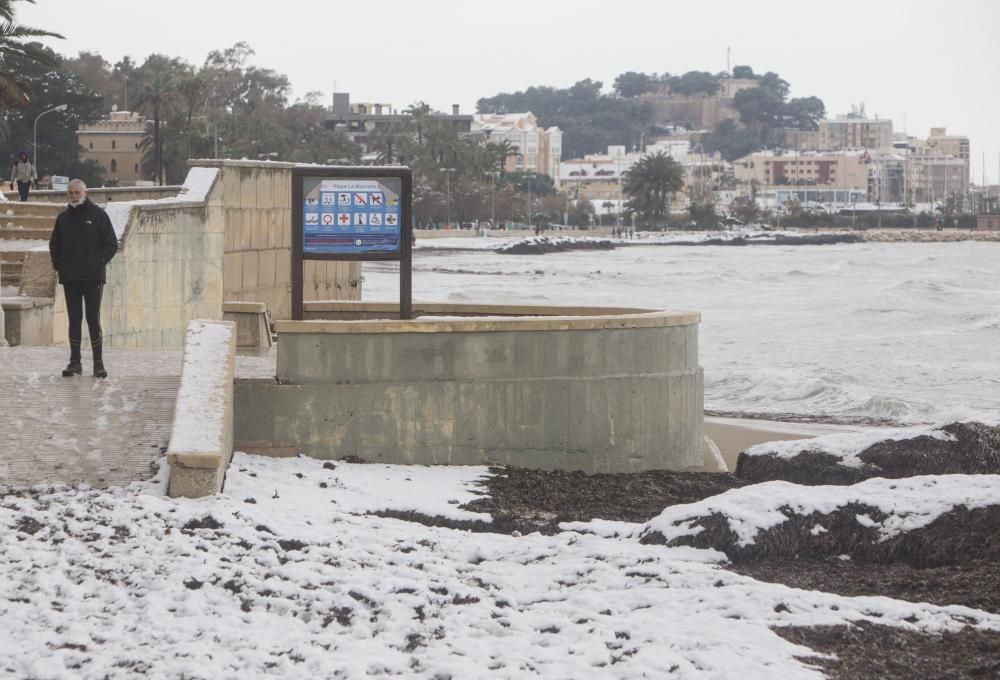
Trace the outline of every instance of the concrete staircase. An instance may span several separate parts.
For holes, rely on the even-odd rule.
[[[6,202],[0,204],[0,239],[48,239],[55,220],[59,213],[66,208],[63,204]]]
[[[29,202],[25,203],[8,202],[0,204],[0,287],[16,287],[20,285],[22,273],[28,249],[38,246],[37,241],[48,241],[56,217],[65,207],[61,204]]]
[[[26,251],[9,251],[5,249],[0,254],[0,286],[5,287],[18,287],[20,284],[24,263],[27,253]]]

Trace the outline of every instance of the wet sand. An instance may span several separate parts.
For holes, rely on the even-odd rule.
[[[725,417],[705,416],[704,433],[717,445],[729,471],[734,471],[738,454],[751,446],[770,441],[805,439],[830,434],[857,431],[862,428],[856,426],[827,424],[799,423]]]

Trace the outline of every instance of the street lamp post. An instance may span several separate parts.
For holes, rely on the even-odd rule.
[[[37,128],[38,120],[43,116],[49,113],[57,111],[65,111],[68,107],[68,105],[64,104],[49,109],[39,114],[35,119],[33,127],[33,164],[36,174],[38,169],[37,156]]]
[[[528,206],[529,228],[534,229],[533,220],[532,188],[531,186],[533,175],[533,173],[530,172],[526,173],[528,187]]]
[[[490,177],[491,200],[491,228],[495,229],[495,182],[500,173],[497,171],[492,171],[485,173]]]
[[[446,207],[447,229],[451,230],[450,194],[450,174],[456,172],[455,168],[443,168],[442,170],[446,176]]]

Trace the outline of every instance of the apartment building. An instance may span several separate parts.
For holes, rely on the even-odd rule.
[[[81,124],[76,133],[78,143],[82,149],[80,156],[81,160],[94,160],[103,168],[105,177],[121,186],[130,186],[143,179],[149,179],[142,176],[142,157],[141,142],[149,123],[137,113],[112,109],[108,118],[93,123]]]
[[[412,116],[395,108],[389,102],[351,102],[350,93],[338,92],[333,94],[333,105],[326,122],[327,128],[344,132],[349,138],[360,146],[363,153],[371,152],[368,141],[368,135],[387,129],[391,126],[414,121]],[[451,126],[457,134],[469,134],[474,117],[460,113],[458,105],[453,105],[451,114],[432,111],[427,115],[428,119]]]
[[[818,149],[823,150],[863,149],[889,151],[893,146],[893,125],[891,120],[878,118],[870,119],[865,116],[864,109],[861,107],[850,114],[819,122]]]
[[[873,158],[867,151],[859,149],[848,149],[836,152],[806,151],[795,152],[786,150],[755,152],[733,163],[734,177],[739,184],[754,181],[761,186],[825,186],[838,189],[858,189],[867,190],[869,183],[869,165]]]
[[[953,156],[965,160],[965,176],[962,184],[968,189],[970,182],[970,142],[968,136],[948,135],[945,127],[935,127],[930,129],[930,133],[926,141],[927,146],[940,154]]]
[[[691,153],[691,143],[687,140],[670,139],[647,146],[645,151],[626,152],[626,146],[609,146],[605,154],[587,154],[581,159],[563,160],[560,166],[560,185],[574,197],[595,200],[622,199],[621,184],[625,175],[643,156],[663,153],[671,157],[684,167],[686,185],[705,179],[709,187],[714,179],[713,169],[718,169],[728,165],[719,159],[717,155],[706,155],[702,153]],[[708,168],[708,172],[699,172],[697,168]]]
[[[500,143],[506,140],[518,148],[518,154],[506,158],[506,171],[526,171],[530,170],[547,175],[553,179],[558,189],[561,177],[560,170],[562,147],[562,133],[558,127],[542,128],[538,125],[537,118],[530,112],[524,113],[492,114],[475,114],[472,121],[472,131],[482,134],[486,143]]]

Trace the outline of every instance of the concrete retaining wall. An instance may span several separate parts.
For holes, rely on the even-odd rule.
[[[143,205],[133,208],[122,242],[121,252],[107,269],[108,276],[103,305],[103,328],[108,346],[134,348],[183,347],[186,324],[191,318],[222,319],[223,245],[223,224],[220,210],[201,203],[166,203],[161,205]],[[58,313],[66,313],[60,286],[56,296]],[[66,329],[66,318],[61,316],[56,323],[57,328]]]
[[[52,299],[44,299],[19,297],[4,299],[2,303],[2,309],[3,313],[0,317],[4,327],[4,336],[9,346],[47,344],[52,336]]]
[[[194,167],[219,167],[222,178],[220,197],[225,223],[225,269],[224,291],[226,301],[260,302],[265,304],[273,319],[291,319],[291,184],[293,164],[270,162],[197,160],[190,163]],[[342,262],[306,260],[303,267],[304,300],[358,300],[361,294],[361,266],[359,262]]]
[[[165,200],[108,203],[107,209],[120,233],[121,249],[109,266],[101,323],[109,347],[153,349],[182,347],[186,322],[192,318],[223,319],[223,300],[263,303],[275,319],[291,316],[290,218],[291,164],[242,161],[193,161],[186,192]],[[360,262],[306,261],[306,299],[348,299],[360,297]],[[47,253],[34,254],[33,264],[42,264],[42,276],[33,274],[29,282],[36,295],[53,295],[53,333],[48,343],[65,344],[67,322],[62,289],[56,286]],[[217,170],[217,175],[210,183],[205,180]]]
[[[295,450],[321,459],[356,455],[371,461],[418,464],[510,464],[532,468],[578,470],[589,473],[681,468],[702,465],[703,373],[697,363],[699,314],[617,310],[532,308],[533,315],[505,318],[497,314],[512,308],[480,307],[480,318],[424,318],[411,321],[328,321],[276,322],[279,337],[276,381],[238,381],[235,388],[237,448]]]

